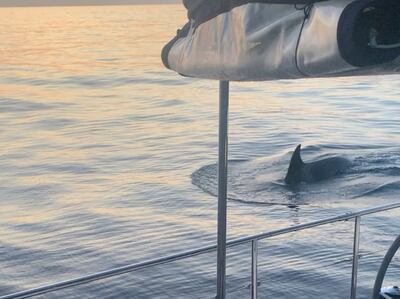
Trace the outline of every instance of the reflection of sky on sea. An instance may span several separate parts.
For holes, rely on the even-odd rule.
[[[2,249],[0,279],[4,282],[0,294],[107,269],[111,267],[214,243],[216,230],[216,198],[210,194],[213,189],[212,173],[204,174],[195,186],[191,177],[203,167],[215,164],[217,153],[218,83],[181,77],[164,69],[160,60],[160,49],[185,21],[185,13],[181,6],[158,6],[45,8],[0,9],[1,47],[0,60],[0,245]],[[399,142],[397,76],[244,83],[233,83],[230,107],[230,159],[247,161],[231,164],[232,193],[243,201],[229,201],[228,237],[232,238],[284,227],[394,201],[398,192]],[[260,250],[261,290],[273,296],[280,289],[290,285],[292,298],[309,298],[322,292],[325,287],[337,286],[331,298],[342,298],[348,291],[353,222],[347,222],[262,242]],[[76,298],[77,293],[93,298],[180,298],[211,298],[214,294],[214,255],[205,255],[191,260],[133,274],[64,292],[62,298]],[[347,177],[309,187],[305,186],[291,197],[295,201],[290,205],[265,205],[260,203],[287,197],[288,191],[275,183],[284,172],[291,153],[297,143],[303,143],[307,162],[328,155],[347,155],[356,162],[357,169]],[[398,228],[398,211],[364,218],[362,229],[360,280],[360,295],[368,294],[379,262]],[[248,293],[250,247],[243,246],[229,252],[228,283],[232,298],[244,298]],[[351,194],[369,192],[367,196],[347,198],[341,190],[351,190]],[[396,267],[392,271],[392,277],[399,273]]]

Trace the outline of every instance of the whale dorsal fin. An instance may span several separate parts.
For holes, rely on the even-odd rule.
[[[301,144],[299,144],[296,148],[292,156],[285,180],[286,183],[291,184],[298,182],[301,175],[301,169],[305,163],[302,161],[300,153],[301,151]]]
[[[304,163],[301,158],[300,152],[301,150],[301,144],[299,144],[296,148],[292,156],[291,160],[290,165],[295,164],[293,165],[300,166],[298,165],[302,166]]]

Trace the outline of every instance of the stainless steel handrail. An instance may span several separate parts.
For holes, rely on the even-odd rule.
[[[0,299],[16,299],[29,298],[58,290],[108,278],[135,271],[141,269],[147,268],[162,264],[168,263],[186,258],[191,257],[210,252],[215,251],[217,247],[215,244],[208,246],[164,257],[143,262],[128,265],[97,273],[74,279],[56,283],[36,288],[7,295],[0,296]],[[311,222],[273,231],[236,239],[227,242],[227,247],[232,247],[251,242],[253,244],[252,255],[252,297],[257,298],[257,255],[258,257],[257,241],[268,238],[311,228],[324,225],[342,221],[346,221],[352,219],[356,219],[354,234],[354,238],[353,257],[358,255],[359,233],[360,217],[363,216],[393,209],[400,208],[400,202],[362,210],[357,212],[349,213],[316,221]],[[356,285],[357,281],[356,275],[356,271],[358,259],[355,257],[353,264],[353,273],[351,291],[351,298],[355,298]]]

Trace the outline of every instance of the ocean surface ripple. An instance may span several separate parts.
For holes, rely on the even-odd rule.
[[[50,283],[215,243],[216,239],[216,183],[218,86],[217,82],[185,78],[164,69],[160,60],[160,49],[186,21],[185,10],[179,5],[34,8],[0,8],[0,143],[0,296]],[[230,116],[228,231],[229,239],[286,227],[365,208],[395,202],[400,189],[400,114],[398,76],[384,76],[248,83],[233,83]],[[261,297],[306,299],[323,297],[329,289],[329,298],[347,298],[349,293],[354,222],[343,222],[260,242],[259,271]],[[44,295],[39,298],[215,298],[215,252]],[[362,218],[362,223],[358,291],[359,298],[368,298],[381,260],[400,228],[399,211],[392,211]],[[299,142],[304,146],[303,157],[306,162],[332,156],[345,156],[352,162],[349,170],[331,180],[289,188],[283,182],[292,151]],[[250,246],[246,244],[228,250],[228,298],[250,298]],[[396,256],[384,284],[399,284],[399,260]]]

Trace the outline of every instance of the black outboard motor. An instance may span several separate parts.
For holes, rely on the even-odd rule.
[[[355,66],[364,67],[387,62],[394,59],[399,55],[400,43],[400,2],[396,0],[388,0],[364,1],[355,1],[349,4],[343,11],[338,23],[338,44],[342,57],[349,63]]]

